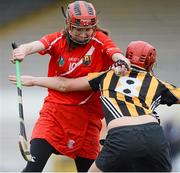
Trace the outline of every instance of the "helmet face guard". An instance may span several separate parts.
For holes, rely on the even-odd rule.
[[[132,41],[128,46],[126,53],[126,57],[130,60],[131,64],[139,67],[144,69],[148,71],[151,71],[153,67],[153,65],[156,61],[156,50],[153,46],[146,42],[142,41]]]
[[[89,42],[92,38],[94,35],[95,31],[95,27],[89,28],[84,28],[83,26],[83,28],[72,26],[72,28],[68,30],[69,35],[71,40],[76,43],[81,44],[85,44]]]
[[[79,44],[85,44],[89,42],[94,35],[96,27],[97,21],[96,12],[92,4],[84,1],[76,1],[68,5],[66,12],[66,20],[67,30],[70,36],[71,40]],[[83,37],[81,35],[80,31],[84,32],[82,33]],[[91,29],[91,33],[86,31],[90,31]],[[77,31],[79,32],[74,32]],[[78,33],[80,34],[77,34]]]

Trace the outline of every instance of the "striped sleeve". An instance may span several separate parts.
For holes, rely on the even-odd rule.
[[[99,85],[101,82],[105,74],[105,72],[95,72],[93,73],[89,73],[88,76],[88,81],[93,91],[94,90],[95,91],[100,89],[99,86],[101,85]]]
[[[163,82],[161,81],[165,88],[163,91],[161,100],[161,104],[167,104],[168,106],[172,106],[171,105],[176,103],[180,101],[180,88],[175,88],[177,87],[173,85],[166,82]]]

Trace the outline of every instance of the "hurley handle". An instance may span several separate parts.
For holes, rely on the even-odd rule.
[[[17,83],[17,87],[21,89],[22,87],[20,77],[20,61],[18,60],[15,61],[16,67],[16,77]],[[12,48],[14,49],[18,48],[17,44],[14,42],[12,42]]]

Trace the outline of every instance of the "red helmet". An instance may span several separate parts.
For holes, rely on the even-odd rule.
[[[94,32],[83,42],[78,42],[76,39],[74,40],[71,34],[71,31],[73,27],[80,28],[93,28],[95,31],[95,28],[97,23],[97,19],[96,12],[94,7],[91,3],[84,1],[76,1],[74,2],[69,4],[66,11],[66,17],[67,29],[70,35],[70,38],[74,41],[80,44],[84,44],[86,43],[93,37],[94,33]]]
[[[156,50],[153,46],[146,42],[142,41],[132,41],[128,46],[126,53],[126,57],[130,60],[131,64],[145,69],[148,71],[150,71],[152,69],[152,65],[156,62]]]

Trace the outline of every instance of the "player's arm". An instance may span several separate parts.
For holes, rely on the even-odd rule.
[[[172,90],[172,94],[176,97],[178,101],[177,100],[176,104],[180,104],[180,88],[174,88],[176,89]]]
[[[87,76],[83,77],[76,78],[72,78],[56,77],[43,77],[25,76],[21,76],[21,81],[23,86],[27,86],[30,87],[35,86],[47,88],[56,90],[61,92],[65,92],[78,91],[91,90],[90,84],[89,84]],[[16,84],[16,76],[9,76],[8,78],[12,83]]]
[[[161,98],[162,102],[163,102],[168,105],[176,104],[180,104],[180,88],[178,88],[175,86],[166,82],[162,81],[161,80],[162,84],[167,88],[164,90],[164,92]]]
[[[120,74],[125,74],[128,69],[129,71],[130,67],[130,63],[129,59],[125,57],[122,53],[122,52],[112,40],[111,38],[106,35],[99,32],[96,35],[96,36],[103,44],[102,50],[103,52],[104,53],[110,58],[114,61],[114,66],[113,71],[114,69],[115,73],[119,75]]]
[[[25,56],[35,53],[39,52],[45,49],[45,46],[39,41],[34,41],[29,43],[28,43],[20,45],[20,46],[17,47],[19,48],[14,49],[12,53],[12,56],[11,61],[14,62],[17,58],[20,62],[21,61],[25,58]]]
[[[176,104],[180,104],[180,88],[176,88],[175,91],[172,92],[176,97],[178,100],[176,103]]]

